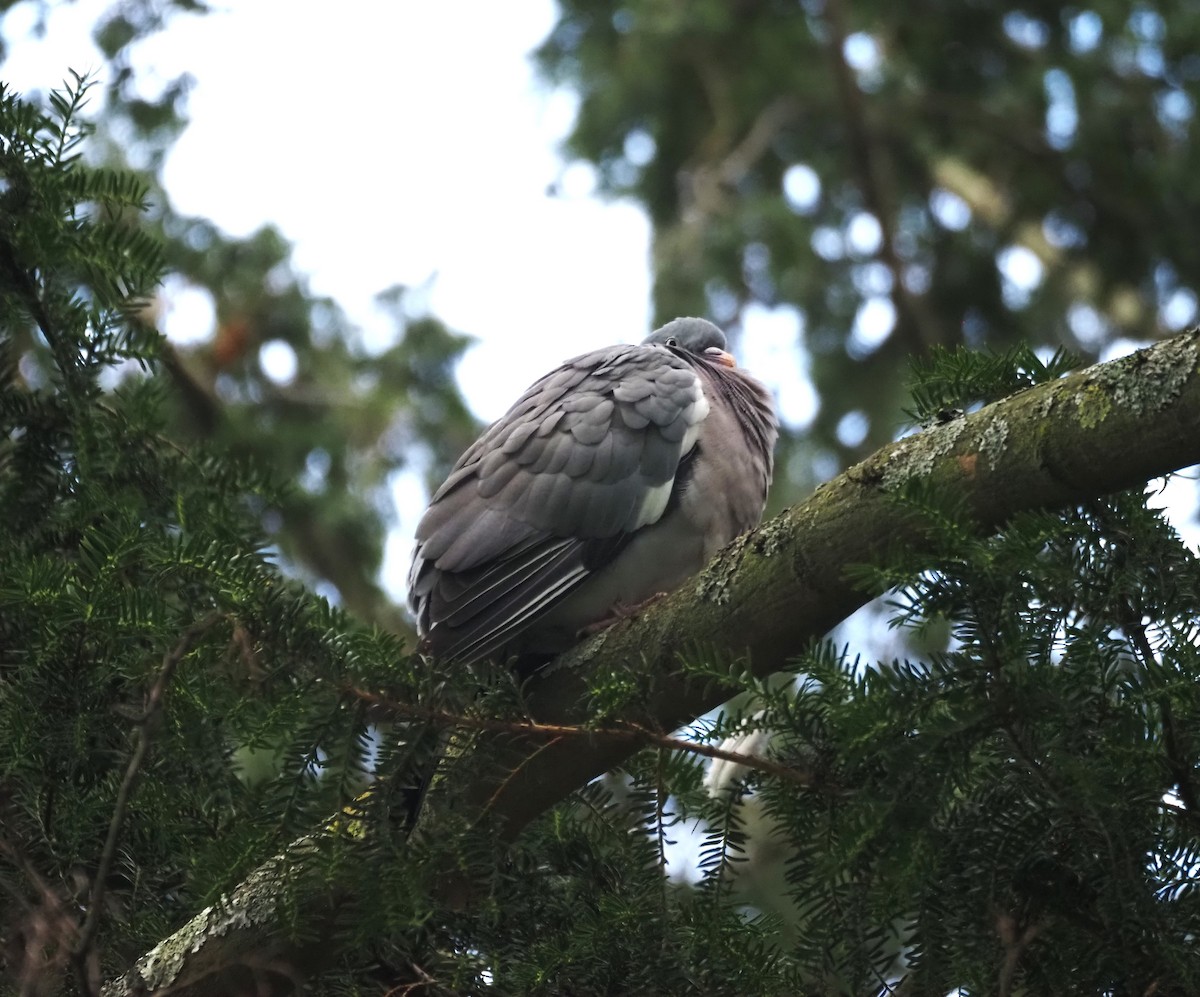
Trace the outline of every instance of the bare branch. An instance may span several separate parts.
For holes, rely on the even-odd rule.
[[[1045,923],[1035,922],[1021,929],[1012,915],[1005,913],[997,915],[997,932],[1005,952],[999,975],[998,988],[999,997],[1009,997],[1021,957],[1029,945],[1038,935]]]
[[[0,877],[0,886],[8,897],[8,911],[20,910],[20,921],[16,931],[4,939],[14,946],[12,953],[19,997],[40,997],[52,991],[52,981],[60,980],[62,969],[67,965],[78,930],[72,907],[60,891],[51,888],[21,850],[12,841],[0,839],[0,853],[23,877],[24,890]],[[89,980],[98,982],[98,966],[94,959],[88,964]],[[31,903],[25,892],[30,887],[37,893],[38,903]],[[10,922],[1,927],[10,930],[15,926]]]
[[[531,720],[512,720],[452,713],[445,711],[414,707],[356,687],[346,687],[349,694],[394,719],[424,721],[442,727],[521,735],[553,741],[560,739],[608,741],[630,746],[634,751],[651,746],[727,761],[768,774],[797,785],[808,787],[815,782],[812,774],[758,756],[730,750],[702,742],[683,739],[629,721],[601,727],[578,724],[541,723]]]

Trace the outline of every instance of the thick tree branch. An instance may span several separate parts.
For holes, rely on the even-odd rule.
[[[702,654],[768,676],[868,600],[868,595],[847,581],[846,567],[871,562],[896,542],[921,549],[922,525],[895,495],[909,483],[918,480],[961,497],[984,533],[1024,510],[1060,508],[1140,484],[1154,477],[1200,462],[1200,333],[1192,332],[1123,358],[1029,390],[886,447],[722,552],[694,582],[561,657],[544,675],[528,683],[532,718],[542,724],[575,725],[586,719],[587,676],[612,663],[638,661],[657,678],[645,710],[667,732],[722,703],[731,690],[720,683],[680,673],[676,662]],[[546,737],[506,733],[477,733],[473,747],[494,762],[459,798],[459,817],[489,818],[509,840],[538,815],[636,750],[636,743],[570,738],[547,744]],[[245,951],[288,948],[273,930],[275,901],[284,892],[283,862],[268,862],[219,909],[210,909],[146,956],[128,976],[105,990],[112,996],[145,992],[204,994],[226,991],[208,974],[237,962]],[[295,963],[312,965],[311,952],[294,945]],[[303,913],[313,923],[329,916],[324,908]],[[436,785],[427,800],[436,820]],[[333,960],[339,955],[331,945],[323,958]]]
[[[782,669],[792,657],[866,602],[870,596],[847,581],[845,567],[874,562],[892,545],[902,542],[920,549],[922,528],[895,498],[909,481],[923,480],[962,497],[982,531],[990,531],[1020,511],[1063,507],[1140,484],[1152,478],[1200,462],[1200,331],[1194,331],[1129,356],[1017,394],[976,412],[890,445],[821,487],[808,499],[731,545],[692,583],[648,609],[642,618],[618,625],[563,656],[529,697],[536,720],[547,724],[579,721],[590,671],[609,662],[640,660],[656,674],[671,673],[677,660],[706,652],[713,661],[738,662],[761,677]],[[577,745],[552,746],[529,761],[492,808],[510,836],[576,786],[620,763],[630,753],[618,745],[597,744],[592,752],[580,752]],[[732,691],[677,674],[662,680],[648,709],[668,731],[719,705]],[[483,779],[472,795],[481,807],[497,789]],[[497,741],[478,750],[521,754],[521,745]]]

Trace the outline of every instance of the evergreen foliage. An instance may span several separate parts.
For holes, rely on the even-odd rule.
[[[1143,493],[1126,493],[1060,514],[1021,514],[994,536],[983,538],[951,498],[917,487],[901,499],[928,531],[920,556],[894,550],[881,566],[855,566],[865,587],[888,590],[894,624],[944,645],[917,658],[869,663],[825,643],[796,663],[802,675],[793,696],[759,690],[754,715],[723,717],[717,736],[757,728],[774,732],[776,755],[807,773],[810,784],[803,789],[756,774],[735,792],[760,793],[769,833],[785,841],[795,960],[817,993],[875,993],[902,986],[902,993],[1195,993],[1200,986],[1200,961],[1191,943],[1198,926],[1194,900],[1200,829],[1195,817],[1197,736],[1200,564]],[[1019,349],[1005,356],[937,354],[920,377],[915,415],[924,418],[1059,376],[1070,363],[1059,356],[1046,366]]]
[[[1194,795],[1196,720],[1197,565],[1193,556],[1139,495],[1128,494],[1062,516],[1022,515],[997,536],[982,541],[934,496],[912,496],[938,540],[938,557],[896,561],[876,577],[898,588],[896,623],[919,628],[949,620],[953,635],[949,650],[868,668],[827,651],[810,659],[789,726],[771,716],[789,742],[822,760],[815,790],[799,794],[764,784],[768,810],[796,847],[787,875],[800,917],[796,954],[804,965],[826,967],[840,992],[854,992],[905,974],[912,993],[965,991],[1051,993],[1193,993],[1200,984],[1200,964],[1188,940],[1197,929],[1193,890],[1198,827],[1186,799]]]
[[[274,856],[284,855],[276,911],[284,933],[346,953],[316,984],[326,992],[363,994],[410,987],[428,992],[737,994],[1002,993],[1188,994],[1200,991],[1196,909],[1199,577],[1195,558],[1138,492],[1055,514],[1024,515],[983,539],[950,497],[914,486],[898,500],[926,526],[929,547],[854,568],[867,589],[888,592],[895,623],[927,650],[876,663],[827,643],[796,653],[796,682],[779,686],[732,675],[723,662],[690,661],[695,673],[741,687],[743,698],[691,734],[700,745],[771,731],[772,757],[721,791],[705,786],[701,757],[674,740],[646,750],[542,817],[512,846],[457,824],[451,805],[430,834],[407,840],[395,814],[430,727],[463,730],[440,775],[452,788],[492,762],[470,751],[470,729],[525,721],[522,691],[503,669],[436,675],[394,637],[366,627],[282,575],[264,523],[291,501],[296,445],[281,483],[219,432],[186,440],[167,397],[166,347],[143,317],[163,260],[138,219],[147,188],[123,173],[89,167],[79,158],[85,81],[75,79],[42,111],[4,91],[0,105],[0,684],[0,988],[19,993],[89,993]],[[924,423],[1063,374],[1071,361],[1019,348],[997,356],[934,351],[914,390],[913,420]],[[752,910],[738,884],[750,862],[752,802],[786,855],[784,909]],[[435,323],[413,323],[408,351],[389,358],[409,395],[432,392],[459,345]],[[593,734],[638,713],[656,680],[633,668],[595,680]],[[266,965],[244,983],[279,989],[292,967]],[[329,923],[314,925],[305,905],[326,897]]]
[[[9,980],[51,993],[53,972],[74,961],[86,916],[98,912],[101,962],[76,965],[81,980],[121,971],[148,946],[263,860],[362,791],[367,768],[366,721],[343,708],[337,680],[351,661],[387,662],[393,675],[403,650],[392,638],[359,632],[348,619],[279,574],[258,522],[280,489],[248,464],[195,447],[186,451],[166,438],[162,381],[143,376],[159,356],[159,335],[139,317],[162,269],[158,243],[139,226],[145,186],[130,175],[87,168],[78,156],[88,128],[78,119],[87,84],[77,77],[53,97],[47,114],[6,91],[0,96],[3,189],[0,198],[0,325],[4,375],[0,399],[0,766],[0,883],[5,893],[0,920]],[[252,786],[243,767],[258,747],[278,757],[265,784]]]

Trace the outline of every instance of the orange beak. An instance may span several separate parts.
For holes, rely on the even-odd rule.
[[[716,362],[724,366],[731,368],[736,368],[737,364],[733,356],[729,353],[716,347],[710,347],[705,350],[705,355]]]

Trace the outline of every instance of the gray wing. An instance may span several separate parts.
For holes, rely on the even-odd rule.
[[[500,649],[616,555],[638,530],[658,521],[667,509],[681,463],[691,451],[709,408],[700,380],[688,364],[660,346],[618,346],[577,357],[540,380],[464,454],[432,500],[417,529],[417,545],[410,577],[409,601],[436,656],[474,661]]]

